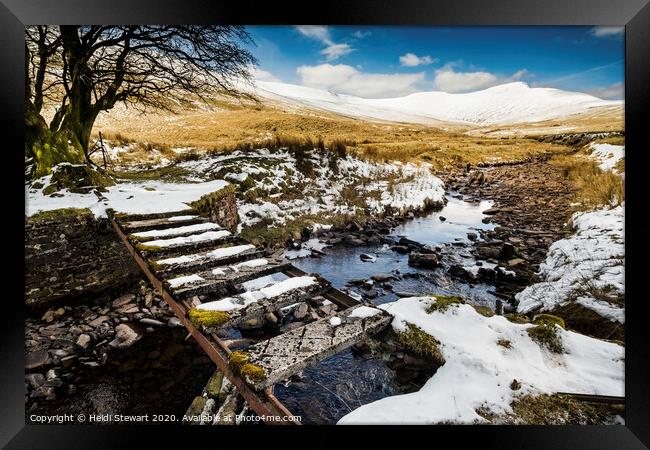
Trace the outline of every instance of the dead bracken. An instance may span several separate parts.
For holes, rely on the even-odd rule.
[[[541,346],[545,347],[552,352],[557,353],[564,353],[564,347],[556,325],[541,324],[536,326],[528,328],[527,332],[531,339]]]

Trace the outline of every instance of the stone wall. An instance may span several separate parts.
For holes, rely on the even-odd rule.
[[[236,200],[234,193],[234,185],[228,185],[221,190],[205,195],[190,205],[202,215],[208,217],[214,222],[231,231],[235,229],[239,221]]]
[[[25,304],[32,309],[42,309],[59,302],[79,301],[110,289],[118,289],[132,283],[139,278],[139,269],[107,220],[97,220],[88,209],[69,209],[36,215],[26,220],[25,233]]]

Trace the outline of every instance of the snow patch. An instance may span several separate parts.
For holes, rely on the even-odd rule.
[[[549,249],[546,260],[540,266],[540,275],[544,281],[529,286],[514,297],[519,301],[518,311],[524,313],[539,310],[549,311],[573,300],[603,316],[613,321],[624,323],[624,307],[601,300],[602,295],[617,297],[623,297],[625,292],[624,279],[625,266],[624,229],[624,204],[611,209],[601,209],[589,212],[575,213],[572,220],[576,232],[568,238],[553,243]]]
[[[145,242],[145,246],[159,247],[163,248],[173,246],[185,244],[205,242],[224,238],[232,234],[226,230],[220,230],[218,231],[210,231],[202,233],[168,239],[154,240]]]
[[[222,228],[215,223],[207,222],[206,223],[202,223],[172,228],[153,230],[134,233],[131,236],[138,238],[159,237],[171,236],[171,235],[187,233],[192,233],[211,230],[217,230]]]
[[[566,353],[554,354],[541,347],[528,336],[526,329],[534,325],[512,323],[502,316],[485,317],[476,312],[472,306],[467,304],[450,305],[445,311],[425,312],[434,300],[430,297],[402,298],[380,307],[394,316],[392,326],[397,331],[405,331],[407,322],[417,326],[440,342],[439,348],[446,361],[418,392],[385,398],[360,407],[342,418],[338,424],[431,424],[447,421],[458,423],[484,423],[485,419],[475,412],[477,408],[486,407],[496,414],[511,412],[510,404],[516,395],[564,392],[619,396],[624,396],[624,347],[558,328]],[[515,378],[523,385],[519,391],[513,391],[509,386]],[[511,344],[510,349],[496,344],[498,340],[508,340]]]
[[[177,277],[178,278],[169,279],[168,282],[171,288],[179,287],[187,284],[201,282],[206,280],[197,274],[192,274],[192,275]]]
[[[591,157],[597,159],[599,162],[599,167],[603,170],[613,170],[618,162],[620,160],[624,157],[625,151],[625,146],[619,145],[601,144],[591,143],[589,146],[591,150]]]
[[[229,184],[223,180],[213,180],[199,183],[170,183],[159,181],[150,181],[131,183],[120,183],[113,186],[107,187],[107,192],[103,192],[101,198],[91,192],[87,194],[71,193],[67,189],[58,191],[55,196],[44,195],[42,190],[29,189],[29,185],[25,185],[26,215],[31,216],[39,212],[63,208],[89,208],[97,218],[107,217],[106,210],[110,208],[120,213],[133,214],[145,214],[171,212],[188,209],[188,204],[207,194],[217,191]],[[37,180],[47,187],[49,183],[50,175]]]

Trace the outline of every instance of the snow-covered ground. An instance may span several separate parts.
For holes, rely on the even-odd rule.
[[[432,297],[403,298],[380,307],[394,316],[392,326],[397,331],[405,331],[407,322],[417,326],[440,342],[439,348],[446,361],[418,392],[388,397],[362,406],[342,418],[338,424],[432,424],[447,421],[458,423],[482,423],[487,421],[475,411],[484,407],[498,415],[511,413],[510,404],[518,395],[563,392],[624,396],[624,348],[619,345],[592,338],[556,327],[565,351],[561,354],[552,353],[531,339],[526,330],[534,325],[510,323],[504,316],[484,317],[468,304],[450,305],[446,310],[427,313],[426,308],[435,301]],[[511,382],[516,379],[522,385],[519,390],[511,390]],[[509,348],[497,343],[510,342]]]
[[[243,191],[238,206],[242,226],[265,222],[277,226],[306,215],[328,217],[339,215],[354,215],[361,208],[377,214],[384,213],[387,209],[398,210],[419,209],[431,202],[444,202],[444,186],[441,180],[433,175],[430,164],[403,163],[398,161],[387,163],[377,163],[364,160],[349,155],[335,158],[331,152],[311,151],[304,153],[313,173],[303,173],[295,156],[284,150],[257,149],[252,151],[236,151],[230,154],[211,156],[193,161],[181,162],[179,166],[190,171],[195,179],[207,180],[218,176],[241,186]]]
[[[621,145],[602,144],[592,143],[588,145],[592,153],[589,155],[599,161],[599,167],[603,170],[613,170],[620,159],[624,158],[625,152],[625,146]]]
[[[277,227],[304,216],[318,217],[326,220],[343,215],[354,215],[364,211],[374,214],[420,209],[432,203],[444,202],[444,183],[432,173],[431,167],[428,163],[374,162],[360,159],[350,155],[339,157],[328,151],[305,151],[302,162],[286,150],[271,151],[263,148],[250,151],[240,151],[181,162],[177,166],[188,171],[181,182],[146,181],[140,182],[121,182],[111,187],[99,198],[95,193],[81,194],[60,190],[52,196],[44,195],[41,189],[26,187],[26,214],[29,216],[41,211],[72,207],[89,208],[99,217],[105,217],[107,207],[123,213],[148,213],[173,211],[188,208],[187,204],[206,194],[219,190],[230,182],[240,187],[238,211],[241,220],[240,227],[252,225],[263,222]],[[44,186],[50,185],[51,175],[37,180]],[[305,164],[312,169],[305,171]]]
[[[420,123],[427,124],[438,121],[485,125],[511,123],[536,122],[583,112],[591,108],[616,105],[621,105],[622,101],[605,101],[587,94],[548,88],[532,88],[523,82],[509,83],[470,93],[454,94],[443,92],[418,92],[404,97],[383,99],[368,99],[347,95],[331,93],[325,90],[303,86],[274,82],[257,81],[255,93],[268,98],[328,111],[349,116],[389,121]]]
[[[188,203],[192,202],[207,194],[220,190],[228,184],[225,180],[213,180],[199,183],[173,183],[158,181],[124,182],[107,188],[107,192],[102,193],[103,199],[92,193],[84,194],[72,193],[67,190],[63,190],[56,192],[55,196],[43,194],[42,189],[32,189],[29,185],[25,185],[25,215],[30,216],[42,211],[47,211],[62,208],[89,208],[98,217],[106,217],[106,209],[112,208],[117,212],[132,214],[144,214],[177,211],[189,208]],[[51,174],[36,180],[46,186],[50,184]]]
[[[540,274],[543,281],[528,287],[514,297],[519,301],[518,311],[525,313],[537,310],[549,311],[556,307],[574,301],[613,321],[624,323],[624,306],[603,299],[609,297],[620,298],[624,297],[624,255],[624,204],[614,208],[576,213],[572,219],[575,230],[574,235],[551,244],[546,261],[540,265]]]

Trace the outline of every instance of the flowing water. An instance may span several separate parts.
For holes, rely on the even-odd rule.
[[[345,247],[341,246],[325,250],[328,254],[319,258],[304,258],[293,260],[296,266],[307,272],[320,274],[339,289],[349,289],[352,296],[360,294],[362,289],[347,284],[350,280],[369,279],[373,274],[382,273],[398,274],[401,279],[391,280],[392,290],[376,289],[378,294],[372,303],[379,304],[394,301],[399,297],[394,292],[409,292],[415,294],[425,294],[440,293],[460,296],[470,302],[494,307],[496,299],[490,292],[495,287],[483,284],[469,284],[451,277],[446,273],[450,265],[456,264],[475,272],[478,267],[470,252],[472,241],[468,238],[468,234],[490,229],[495,225],[482,223],[483,212],[492,206],[490,201],[472,202],[463,200],[461,196],[453,193],[447,196],[448,204],[441,210],[420,218],[413,219],[394,229],[390,236],[405,237],[420,243],[441,246],[443,255],[440,267],[433,270],[415,268],[408,265],[408,254],[397,254],[386,246]],[[425,380],[407,379],[388,366],[382,357],[349,349],[304,370],[298,380],[276,386],[275,394],[294,414],[302,417],[303,423],[333,424],[352,410],[362,405],[388,396],[411,392],[418,389]],[[364,253],[376,256],[375,262],[362,262],[359,256]]]

